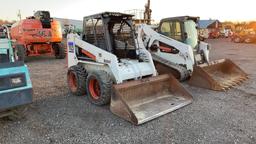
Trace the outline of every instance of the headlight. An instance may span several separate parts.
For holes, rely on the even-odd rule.
[[[9,78],[10,84],[10,85],[12,88],[17,87],[21,87],[26,85],[25,75],[15,75],[17,76],[13,76]]]
[[[5,90],[21,87],[23,87],[27,85],[26,81],[26,77],[25,74],[15,74],[13,75],[9,75],[1,76],[0,79],[0,92],[1,90]]]
[[[11,78],[11,83],[14,85],[18,85],[22,83],[22,77],[14,77],[16,78]]]

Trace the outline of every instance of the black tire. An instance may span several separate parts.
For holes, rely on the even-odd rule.
[[[66,56],[66,50],[63,44],[61,43],[55,43],[54,45],[53,43],[53,47],[55,54],[55,58],[58,59],[64,59]]]
[[[85,69],[81,66],[79,65],[75,65],[77,66],[73,66],[68,69],[67,78],[68,85],[69,89],[72,94],[77,96],[81,96],[86,94],[86,81],[87,73]]]
[[[111,79],[111,77],[104,71],[96,71],[89,73],[87,78],[86,85],[87,92],[89,101],[94,104],[100,106],[105,105],[110,103],[111,97],[112,88],[113,82]],[[93,81],[97,81],[97,84],[99,88],[99,92],[97,96],[95,96],[95,92],[93,92],[92,87],[98,87],[96,86],[92,86]]]
[[[19,61],[21,61],[25,62],[26,60],[26,51],[24,46],[22,45],[16,45],[16,52],[17,58],[15,58]]]

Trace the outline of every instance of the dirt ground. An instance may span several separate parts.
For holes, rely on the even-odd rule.
[[[249,74],[250,79],[242,84],[226,92],[218,92],[189,86],[185,83],[182,83],[194,97],[193,103],[181,109],[139,126],[135,126],[112,114],[109,110],[109,106],[102,107],[98,107],[89,103],[86,97],[77,97],[69,94],[66,82],[66,71],[65,60],[57,60],[53,58],[44,57],[32,59],[27,63],[30,68],[34,91],[34,102],[30,107],[25,118],[18,121],[14,121],[0,120],[0,143],[6,144],[19,144],[23,143],[30,144],[73,143],[93,143],[97,144],[102,143],[110,144],[115,143],[150,143],[154,144],[158,143],[201,144],[212,143],[239,144],[241,143],[252,144],[256,143],[256,45],[250,44],[240,44],[232,43],[227,39],[221,39],[217,40],[208,40],[212,46],[210,59],[230,58]]]

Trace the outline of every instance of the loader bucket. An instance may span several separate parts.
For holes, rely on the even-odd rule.
[[[193,99],[191,95],[181,86],[174,76],[166,74],[167,75],[162,75],[154,77],[149,78],[145,78],[141,80],[137,80],[123,83],[123,84],[114,85],[113,92],[114,92],[111,99],[111,104],[110,108],[113,113],[136,125],[138,125],[146,122],[180,108],[191,103]]]
[[[248,75],[241,69],[229,59],[221,59],[223,60],[219,60],[215,61],[208,65],[207,64],[198,66],[195,67],[191,77],[189,81],[189,84],[195,86],[214,90],[219,91],[224,91],[229,89],[241,83],[245,80],[248,79]]]

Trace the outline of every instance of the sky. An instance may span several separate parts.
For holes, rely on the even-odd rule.
[[[1,5],[0,12],[0,19],[14,20],[18,20],[17,14],[20,9],[22,18],[26,18],[28,16],[32,16],[34,11],[39,10],[49,10],[52,17],[65,18],[81,20],[85,16],[106,11],[123,12],[127,10],[136,9],[144,9],[144,5],[146,4],[147,0],[0,0]],[[218,19],[221,21],[239,21],[256,20],[255,7],[254,0],[175,0],[151,0],[152,17],[156,22],[163,18],[170,17],[187,15],[192,16],[200,16],[201,19]]]

